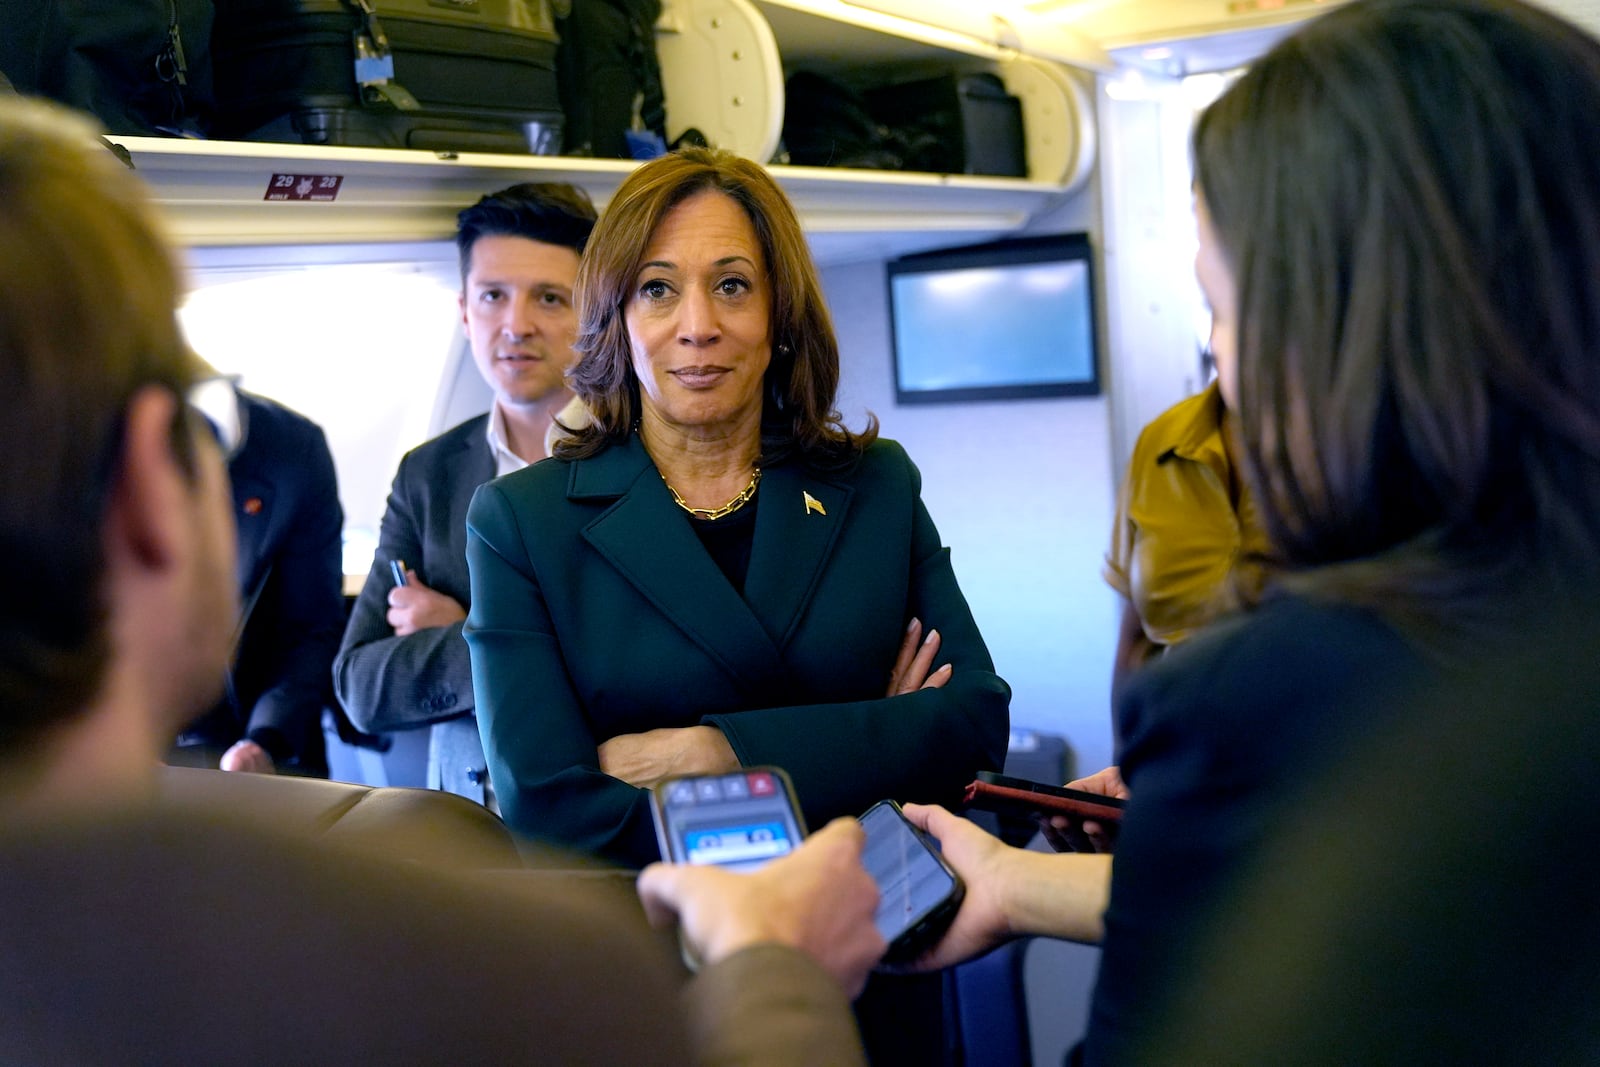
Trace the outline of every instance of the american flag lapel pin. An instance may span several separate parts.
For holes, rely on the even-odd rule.
[[[819,501],[808,492],[803,490],[803,494],[805,509],[807,514],[814,512],[826,516],[826,510],[820,501]]]

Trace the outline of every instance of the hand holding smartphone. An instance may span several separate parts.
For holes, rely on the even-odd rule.
[[[1031,781],[988,772],[980,772],[976,780],[968,785],[964,799],[965,807],[1027,820],[1037,825],[1055,851],[1087,852],[1112,852],[1126,803],[1124,799],[1110,795]],[[1096,824],[1093,834],[1085,830],[1085,823]]]
[[[964,802],[966,807],[999,813],[1038,817],[1059,814],[1072,817],[1114,823],[1120,822],[1127,801],[1097,793],[1051,785],[989,772],[979,772],[977,779],[966,787]]]
[[[877,929],[888,945],[884,958],[885,962],[908,962],[939,939],[954,918],[964,896],[965,884],[941,856],[936,844],[907,820],[898,803],[885,799],[859,817],[867,838],[861,859],[879,887],[880,898],[875,918]]]
[[[751,767],[734,773],[671,778],[658,783],[651,791],[652,811],[662,858],[671,862],[718,865],[733,871],[750,871],[794,850],[806,834],[791,782],[785,772],[775,767]],[[954,917],[964,895],[964,884],[939,853],[936,845],[908,821],[896,803],[888,800],[876,804],[859,818],[866,835],[861,861],[880,891],[875,925],[889,947],[883,959],[889,962],[910,960],[938,938]],[[685,944],[685,960],[692,968],[696,965]]]

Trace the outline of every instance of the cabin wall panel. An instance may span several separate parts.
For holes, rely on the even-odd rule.
[[[1117,599],[1099,577],[1114,506],[1106,397],[1046,399],[900,407],[894,401],[885,272],[880,263],[831,268],[822,277],[841,342],[843,369],[840,406],[848,424],[859,428],[870,411],[879,418],[883,435],[902,442],[923,474],[923,498],[952,553],[955,570],[1000,672],[1013,687],[1013,724],[1067,736],[1082,768],[1098,769],[1110,759],[1108,682],[1117,626]]]

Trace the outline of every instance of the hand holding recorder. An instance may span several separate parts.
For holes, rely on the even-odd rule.
[[[717,866],[731,873],[765,875],[803,852],[804,827],[788,776],[776,767],[757,767],[731,773],[674,778],[660,783],[651,791],[652,806],[661,854],[672,863],[691,866],[661,869],[686,871],[695,866]],[[939,854],[936,844],[908,821],[894,801],[883,801],[869,809],[858,821],[865,845],[858,845],[855,864],[877,889],[873,921],[878,934],[877,955],[891,962],[912,959],[942,934],[959,907],[964,891],[961,879]],[[750,883],[728,882],[719,874],[673,876],[693,879],[692,900],[666,897],[655,883],[666,874],[640,880],[641,894],[656,893],[645,901],[658,917],[684,912],[682,905],[713,899],[728,909],[744,896]],[[752,919],[712,909],[712,915],[683,923],[686,958],[715,959],[705,951],[726,952],[723,940]],[[765,922],[782,924],[781,909],[817,905],[833,894],[823,882],[818,900],[772,900]]]
[[[638,891],[651,924],[661,926],[677,921],[686,947],[704,963],[715,963],[744,948],[765,943],[783,944],[806,953],[834,977],[850,998],[860,993],[870,972],[886,947],[873,922],[879,892],[860,862],[866,834],[854,819],[837,819],[785,855],[755,870],[738,873],[715,866],[657,862],[645,868],[638,878]]]

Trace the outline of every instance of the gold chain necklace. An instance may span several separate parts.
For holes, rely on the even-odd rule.
[[[694,507],[688,504],[675,488],[662,476],[663,482],[677,505],[692,516],[705,521],[711,521],[723,518],[737,511],[752,499],[755,494],[761,478],[762,470],[758,467],[753,470],[750,481],[734,498],[720,507],[712,509]]]

